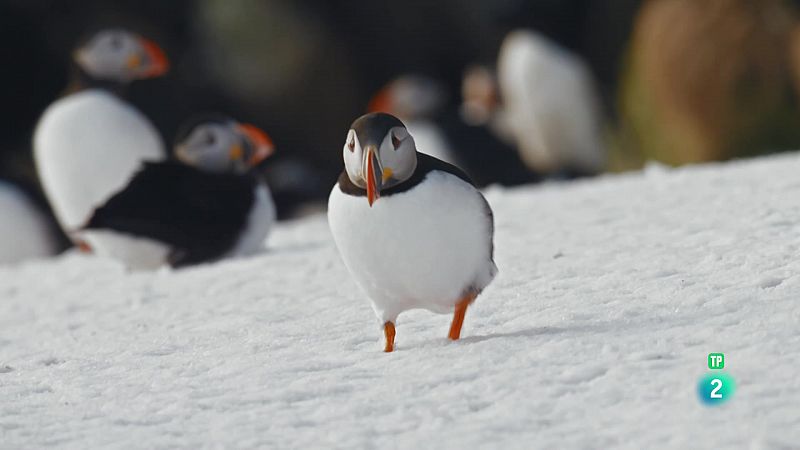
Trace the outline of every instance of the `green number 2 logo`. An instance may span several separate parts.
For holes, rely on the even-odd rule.
[[[729,400],[733,395],[736,388],[736,384],[731,376],[724,372],[715,372],[713,373],[708,373],[701,377],[697,385],[697,391],[699,399],[703,404],[710,406],[717,406]]]

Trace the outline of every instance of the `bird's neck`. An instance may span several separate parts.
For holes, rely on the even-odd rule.
[[[89,89],[103,89],[119,97],[123,98],[127,92],[128,84],[119,81],[109,80],[103,80],[92,77],[74,63],[71,68],[69,83],[63,95],[67,95]]]

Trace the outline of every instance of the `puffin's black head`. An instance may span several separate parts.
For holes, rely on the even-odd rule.
[[[383,113],[369,113],[354,121],[349,130],[343,151],[346,172],[353,184],[367,190],[367,196],[370,206],[380,197],[380,191],[403,182],[413,175],[417,162],[415,143],[402,122],[392,115]]]
[[[151,78],[160,76],[167,72],[169,65],[167,58],[161,48],[153,42],[138,35],[122,29],[105,29],[94,34],[76,48],[73,54],[73,59],[80,68],[93,79],[127,83],[137,79]]]
[[[243,173],[260,163],[274,152],[274,147],[270,138],[263,131],[252,125],[240,123],[226,116],[215,114],[206,114],[191,119],[182,126],[177,135],[175,142],[175,154],[178,159],[188,165],[210,172],[224,172]]]

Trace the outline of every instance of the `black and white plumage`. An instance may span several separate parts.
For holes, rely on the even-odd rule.
[[[372,301],[374,311],[383,324],[386,337],[386,351],[393,351],[394,324],[399,314],[410,309],[421,308],[440,313],[455,312],[449,338],[458,339],[466,308],[491,281],[497,272],[493,259],[493,215],[488,203],[460,169],[416,150],[414,139],[400,120],[388,114],[372,113],[357,119],[350,128],[343,151],[345,169],[330,195],[328,217],[334,239],[344,262],[354,279]]]
[[[123,30],[111,29],[97,33],[77,49],[73,55],[77,70],[72,92],[51,104],[39,119],[34,136],[34,156],[40,180],[47,198],[64,232],[77,241],[84,241],[76,230],[84,223],[95,208],[124,186],[143,162],[164,160],[166,154],[162,140],[156,129],[145,116],[118,95],[123,87],[134,80],[160,76],[167,71],[168,63],[162,51],[152,42],[140,36]]]
[[[273,152],[272,143],[264,133],[250,125],[240,124],[228,119],[217,119],[191,126],[176,146],[177,161],[146,163],[126,187],[97,209],[82,230],[92,240],[104,239],[106,244],[94,250],[99,254],[117,258],[133,269],[155,268],[164,264],[179,267],[254,253],[263,248],[267,235],[275,220],[275,208],[268,188],[262,177],[253,168]]]

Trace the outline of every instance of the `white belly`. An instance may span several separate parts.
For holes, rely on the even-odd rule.
[[[102,90],[87,90],[68,96],[53,103],[43,114],[36,129],[34,137],[34,154],[39,176],[48,199],[62,228],[69,234],[84,224],[94,209],[106,201],[110,196],[123,188],[144,160],[155,161],[164,159],[165,153],[162,141],[157,131],[141,113],[112,94]]]
[[[256,188],[255,194],[254,203],[241,237],[234,248],[229,254],[229,256],[244,256],[253,254],[259,252],[265,247],[266,239],[276,219],[276,209],[269,189],[266,184],[262,183]]]
[[[421,308],[443,313],[452,311],[455,305],[470,288],[480,292],[493,278],[497,270],[492,260],[492,223],[481,195],[474,187],[447,173],[431,172],[423,182],[407,192],[379,198],[370,209],[366,198],[346,195],[336,185],[330,195],[328,217],[333,236],[345,264],[357,283],[372,300],[374,310],[382,322],[395,321],[398,314],[408,309]]]
[[[99,256],[110,258],[120,261],[130,270],[154,270],[166,264],[168,258],[173,249],[165,243],[155,240],[131,235],[109,230],[88,230],[80,234],[81,238],[85,240],[92,249],[93,253]]]
[[[54,237],[44,216],[23,193],[12,185],[0,181],[0,264],[7,263],[16,263],[29,258],[43,257],[54,254],[56,250],[56,243]]]

